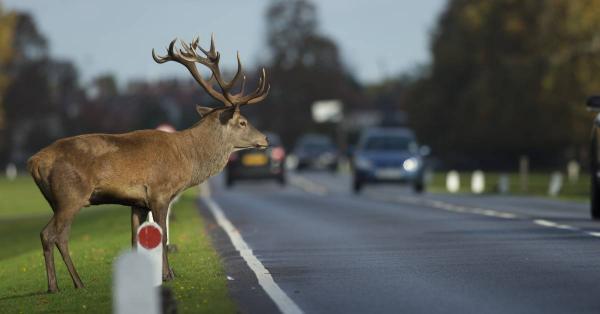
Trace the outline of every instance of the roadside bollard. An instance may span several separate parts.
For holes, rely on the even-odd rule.
[[[557,196],[562,188],[563,182],[563,177],[561,173],[559,172],[553,172],[551,176],[548,190],[548,194],[551,196]]]
[[[567,167],[567,171],[568,179],[570,183],[575,183],[579,180],[580,170],[580,166],[578,162],[574,160],[572,160],[568,162]]]
[[[128,251],[120,256],[115,262],[113,272],[113,312],[117,314],[158,314],[160,303],[159,289],[154,285],[153,278],[147,275],[155,270],[151,261],[147,256],[135,251]]]
[[[18,171],[16,166],[14,163],[10,163],[6,166],[5,173],[5,174],[8,180],[11,181],[15,180],[18,174]]]
[[[138,228],[137,235],[137,252],[147,257],[151,263],[153,269],[145,275],[151,278],[152,285],[159,286],[162,284],[162,267],[163,249],[162,240],[163,234],[159,225],[154,222],[145,222]]]
[[[477,194],[482,194],[485,190],[485,177],[483,171],[479,170],[475,170],[477,171],[474,171],[471,177],[471,189],[472,193]]]
[[[521,156],[519,160],[519,170],[520,182],[521,192],[527,192],[529,187],[529,158],[526,156]]]
[[[506,174],[501,174],[498,180],[498,192],[501,194],[508,194],[510,190],[510,183],[509,176]]]
[[[449,172],[448,173],[446,177],[446,186],[447,190],[451,193],[457,193],[460,189],[460,177],[458,172],[454,170],[453,170]]]

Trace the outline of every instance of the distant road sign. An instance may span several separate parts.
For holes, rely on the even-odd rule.
[[[337,100],[321,100],[313,103],[312,108],[312,116],[314,121],[319,123],[328,122],[340,122],[343,118],[343,106],[341,101]]]

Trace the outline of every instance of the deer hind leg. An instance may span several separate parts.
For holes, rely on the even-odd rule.
[[[79,208],[73,208],[72,210],[61,212],[61,215],[55,220],[56,228],[58,235],[56,242],[56,245],[59,251],[68,270],[75,287],[76,288],[84,288],[84,285],[79,276],[77,272],[71,259],[69,250],[68,245],[69,236],[72,222],[75,215],[79,210]]]
[[[48,287],[48,293],[54,293],[58,292],[58,288],[55,269],[54,256],[53,258],[54,245],[56,241],[57,236],[54,223],[55,217],[53,216],[48,223],[41,232],[40,234],[45,262],[46,271],[47,275]]]
[[[72,217],[71,220],[59,227],[60,232],[58,238],[56,242],[56,246],[66,265],[74,285],[76,289],[84,288],[83,283],[76,270],[71,259],[71,255],[69,252],[69,235],[71,228]]]
[[[68,237],[72,220],[77,210],[65,215],[63,211],[57,211],[42,231],[40,235],[42,244],[46,268],[48,283],[48,292],[53,293],[58,292],[58,289],[53,252],[55,244],[57,246],[70,274],[76,288],[83,288],[83,284],[76,271],[70,257],[68,247]]]
[[[132,234],[131,239],[132,243],[132,247],[135,248],[137,247],[137,231],[140,225],[145,221],[146,221],[148,214],[148,210],[145,208],[133,206],[131,208],[131,230]]]

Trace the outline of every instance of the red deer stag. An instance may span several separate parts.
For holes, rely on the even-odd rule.
[[[262,101],[269,91],[264,68],[261,73],[257,88],[249,94],[244,94],[245,79],[238,53],[236,75],[229,81],[223,79],[219,66],[220,53],[216,51],[213,37],[208,51],[199,46],[197,38],[189,44],[181,42],[181,48],[175,48],[176,39],[170,43],[166,56],[158,56],[152,51],[153,58],[158,63],[174,61],[185,66],[200,86],[211,96],[224,104],[216,108],[196,107],[201,120],[189,129],[173,133],[151,130],[140,130],[122,134],[90,134],[60,139],[32,156],[28,162],[28,169],[37,185],[54,212],[53,216],[40,233],[45,262],[49,293],[58,291],[53,254],[55,244],[64,261],[76,288],[84,286],[72,262],[68,247],[69,232],[74,217],[82,207],[100,204],[119,204],[131,207],[132,242],[135,246],[135,232],[150,210],[162,229],[166,231],[166,214],[171,201],[180,193],[190,187],[195,186],[221,171],[226,164],[229,156],[234,151],[249,148],[265,148],[268,144],[266,136],[254,128],[240,113],[240,107]],[[163,250],[163,280],[172,280],[173,274],[168,262],[167,250]],[[213,73],[208,81],[197,70],[196,62],[205,66]],[[241,86],[236,94],[231,91],[241,79]],[[163,245],[167,242],[164,236]]]

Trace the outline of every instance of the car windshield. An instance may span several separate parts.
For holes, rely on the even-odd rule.
[[[324,143],[305,143],[302,147],[304,150],[309,151],[324,151],[329,150],[331,149],[331,145]]]
[[[410,150],[410,151],[415,150],[416,144],[413,138],[401,136],[374,136],[367,139],[364,146],[364,150],[379,151],[403,151]]]
[[[311,152],[319,152],[331,150],[333,149],[333,145],[330,139],[326,137],[315,136],[313,137],[307,137],[301,140],[299,144],[299,149],[304,151]]]

